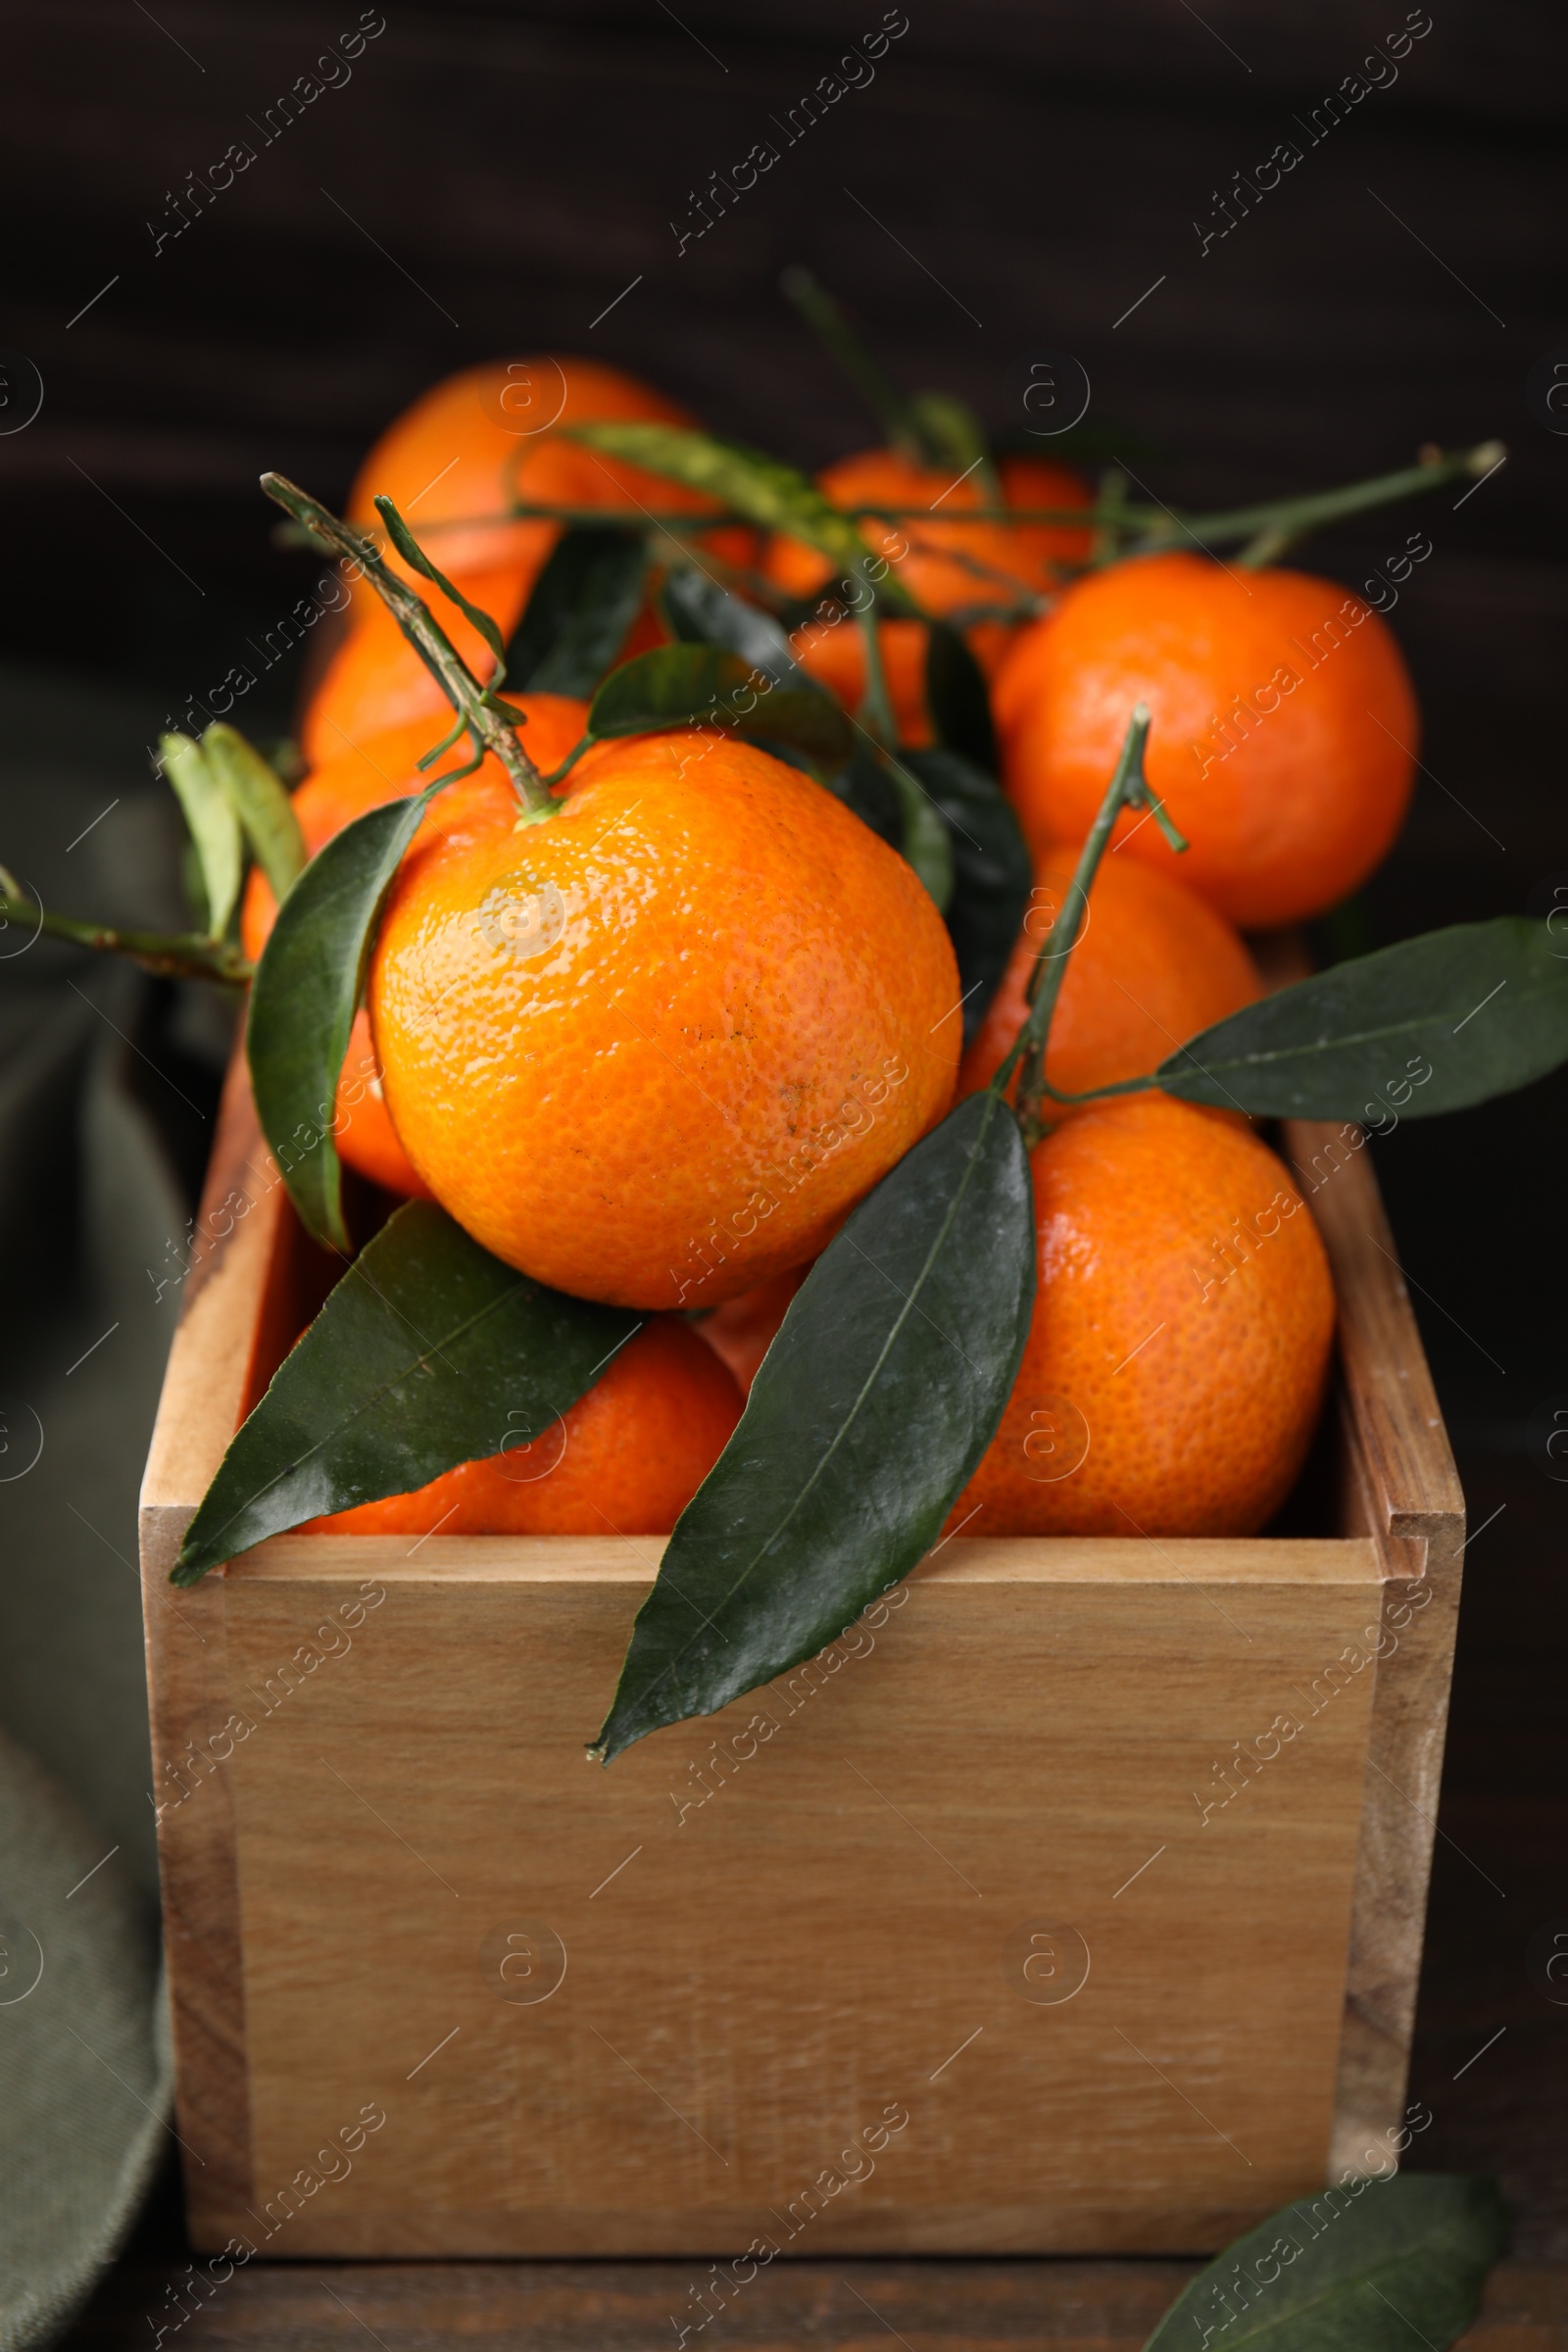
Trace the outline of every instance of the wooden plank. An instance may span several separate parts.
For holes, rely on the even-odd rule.
[[[921,1584],[994,1585],[1281,1586],[1381,1586],[1387,1573],[1379,1547],[1369,1536],[1349,1539],[1218,1539],[1020,1538],[951,1541],[917,1570]],[[630,1583],[645,1591],[667,1539],[469,1537],[430,1536],[413,1553],[395,1540],[315,1535],[274,1537],[231,1565],[247,1579],[356,1584],[368,1574],[389,1583],[424,1584],[434,1575],[480,1583],[530,1584]]]
[[[184,2352],[315,2352],[318,2346],[363,2346],[368,2331],[390,2352],[466,2352],[473,2346],[525,2344],[560,2352],[637,2352],[679,2343],[682,2324],[696,2329],[717,2299],[708,2265],[538,2262],[523,2264],[302,2264],[245,2268],[218,2286],[203,2269],[137,2267],[119,2276],[64,2339],[64,2352],[146,2352],[148,2313],[180,2324]],[[852,2261],[770,2265],[730,2298],[710,2338],[739,2352],[866,2352],[899,2339],[914,2352],[1138,2352],[1197,2266],[1167,2261]],[[1568,2267],[1504,2263],[1491,2276],[1477,2322],[1461,2340],[1466,2352],[1559,2352],[1568,2338]]]
[[[236,1056],[226,1081],[176,1336],[170,1357],[141,1495],[139,1530],[156,1807],[176,2081],[175,2099],[191,2230],[211,2237],[223,2215],[250,2196],[248,2092],[235,1826],[231,1783],[221,1767],[222,1730],[228,1717],[223,1580],[215,1577],[174,1600],[166,1583],[193,1509],[242,1413],[253,1375],[252,1354],[284,1207],[280,1190],[267,1181],[243,1060]]]
[[[216,1574],[169,1606],[168,1577],[192,1515],[232,1435],[333,1277],[331,1262],[306,1243],[259,1131],[243,1054],[236,1050],[225,1084],[184,1291],[141,1492],[139,1529],[157,1821],[176,2075],[176,2104],[192,2230],[208,2233],[250,2193],[248,2088],[236,1831],[226,1761],[234,1742],[225,1651],[225,1581]]]
[[[1404,2104],[1441,1779],[1464,1550],[1464,1497],[1361,1130],[1293,1121],[1284,1127],[1284,1146],[1326,1240],[1339,1300],[1346,1426],[1344,1528],[1364,1530],[1381,1548],[1391,1581],[1385,1589],[1346,2006],[1332,2170],[1374,2168]]]

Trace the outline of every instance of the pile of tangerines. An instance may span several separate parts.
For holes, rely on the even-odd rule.
[[[550,1430],[461,1461],[409,1494],[372,1481],[313,1528],[424,1534],[668,1534],[721,1458],[746,1452],[748,1395],[815,1260],[965,1096],[989,1091],[1026,1143],[1038,1257],[1014,1353],[944,1520],[968,1536],[1244,1536],[1266,1526],[1301,1472],[1328,1377],[1337,1302],[1313,1213],[1249,1108],[1137,1087],[1181,1046],[1262,997],[1261,946],[1354,895],[1390,849],[1413,791],[1418,710],[1388,623],[1338,583],[1278,564],[1279,528],[1231,559],[1117,526],[1120,488],[1036,457],[992,457],[960,406],[926,394],[895,416],[891,442],[805,477],[712,439],[661,392],[589,360],[547,358],[468,368],[416,399],[367,456],[342,523],[274,476],[265,486],[347,564],[349,623],[312,679],[298,736],[306,773],[290,801],[232,730],[211,729],[206,751],[253,765],[231,790],[276,797],[235,916],[217,906],[206,955],[257,972],[249,1046],[265,1129],[308,1223],[350,1254],[399,1200],[434,1201],[483,1252],[539,1285],[638,1317]],[[360,893],[363,935],[330,1036],[320,1129],[306,1130],[306,1184],[269,1123],[255,1028],[288,924],[292,971],[312,971],[306,916]],[[318,1207],[340,1157],[361,1183],[344,1226]],[[383,810],[385,849],[310,889]],[[170,776],[193,812],[195,745],[169,739]],[[1145,759],[1123,803],[1103,798],[1132,747]]]
[[[1063,466],[1022,456],[954,473],[883,447],[830,466],[817,482],[914,608],[879,619],[883,684],[901,747],[929,746],[928,618],[955,618],[989,687],[1004,789],[1034,858],[1034,882],[1013,952],[988,1004],[966,1004],[943,913],[903,856],[818,780],[758,744],[680,727],[593,743],[555,789],[556,813],[530,824],[495,756],[432,802],[390,888],[345,1066],[335,1142],[344,1161],[391,1195],[431,1198],[503,1261],[569,1294],[648,1310],[646,1324],[565,1416],[549,1475],[521,1479],[506,1456],[462,1463],[417,1493],[368,1502],[317,1525],[368,1531],[667,1533],[732,1435],[752,1379],[806,1271],[854,1207],[960,1096],[986,1086],[1009,1049],[1134,706],[1152,714],[1147,776],[1190,847],[1178,854],[1149,817],[1120,819],[1057,998],[1044,1071],[1057,1092],[1077,1095],[1140,1073],[1263,990],[1246,936],[1315,917],[1356,890],[1391,847],[1411,795],[1418,716],[1403,661],[1385,622],[1328,579],[1178,551],[1102,561],[1087,483]],[[972,1534],[1246,1535],[1267,1523],[1299,1472],[1323,1395],[1336,1310],[1324,1250],[1287,1168],[1245,1117],[1151,1094],[1035,1116],[1039,1291],[1012,1402],[950,1521]],[[646,384],[579,359],[469,368],[416,400],[366,458],[347,514],[373,531],[388,498],[446,579],[510,637],[564,532],[586,519],[659,517],[659,555],[795,623],[793,656],[857,717],[867,696],[865,634],[835,601],[834,564],[816,547],[728,520],[698,527],[716,500],[573,436],[599,421],[694,422]],[[311,854],[365,810],[419,790],[449,705],[392,610],[361,581],[348,627],[308,698],[295,812]],[[526,689],[505,698],[533,769],[551,776],[588,731],[585,700]],[[657,568],[607,667],[665,641]],[[483,682],[495,657],[460,605],[432,596],[453,644]],[[243,947],[260,956],[277,905],[259,865],[243,900]],[[562,387],[547,428],[518,427],[517,382]]]

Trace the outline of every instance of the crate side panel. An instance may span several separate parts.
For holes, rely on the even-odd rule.
[[[1363,1132],[1289,1121],[1283,1139],[1330,1252],[1340,1308],[1340,1348],[1344,1369],[1341,1533],[1371,1538],[1380,1547],[1389,1579],[1382,1595],[1380,1660],[1362,1811],[1361,1845],[1348,1970],[1334,2155],[1335,2170],[1375,2168],[1403,2109],[1422,1951],[1464,1554],[1464,1499]]]
[[[258,2226],[269,2252],[721,2252],[766,2234],[782,2248],[961,2251],[1205,2246],[1322,2180],[1331,2118],[1371,1687],[1366,1582],[1267,1590],[914,1584],[882,1628],[840,1643],[838,1659],[642,1743],[605,1773],[584,1760],[641,1593],[625,1584],[468,1584],[388,1582],[358,1624],[346,1624],[343,1580],[231,1580],[228,1631],[232,1700],[255,1724],[234,1754]],[[340,2149],[367,2112],[386,2118],[353,2152]]]

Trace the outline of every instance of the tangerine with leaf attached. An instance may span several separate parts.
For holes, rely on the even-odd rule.
[[[490,362],[462,371],[425,391],[377,440],[361,467],[348,503],[349,519],[385,535],[373,499],[389,496],[432,562],[510,638],[564,526],[550,517],[514,514],[517,502],[622,513],[635,527],[644,509],[700,514],[713,511],[712,499],[574,442],[561,428],[611,419],[692,425],[690,413],[642,381],[602,364],[574,357],[539,356]],[[305,714],[301,738],[308,760],[319,762],[369,732],[447,708],[441,690],[373,591],[357,588],[351,627],[330,658]],[[477,630],[389,548],[384,561],[433,602],[442,626],[481,682],[493,674],[494,657]],[[747,563],[755,552],[755,534],[729,526],[704,539],[730,562]],[[659,639],[646,620],[633,651]]]
[[[308,776],[290,797],[311,856],[343,827],[374,807],[419,792],[429,780],[416,764],[440,738],[428,719],[413,720],[348,748]],[[363,1007],[356,1016],[336,1092],[334,1141],[343,1162],[387,1190],[413,1198],[429,1198],[428,1188],[408,1159],[388,1112],[368,1013]],[[516,698],[512,707],[535,764],[548,771],[559,763],[581,738],[588,707],[572,698],[541,694]],[[475,777],[450,787],[427,809],[423,828],[442,834],[462,825],[475,799],[488,810],[506,780],[498,762],[489,757]],[[259,960],[276,914],[276,899],[260,865],[250,871],[241,905],[241,941],[248,957]],[[454,748],[431,773],[466,758],[466,745]]]
[[[1113,854],[1102,859],[1090,890],[1087,924],[1069,955],[1052,1018],[1045,1076],[1060,1093],[1079,1093],[1149,1073],[1188,1039],[1260,996],[1263,986],[1250,955],[1234,927],[1172,875]],[[1037,866],[1029,912],[1000,986],[962,1061],[957,1089],[962,1096],[986,1086],[1018,1036],[1028,1009],[1026,990],[1039,960],[1059,951],[1057,924],[1077,859],[1074,850],[1052,851]],[[1069,1115],[1067,1106],[1051,1102],[1046,1114],[1054,1120]]]

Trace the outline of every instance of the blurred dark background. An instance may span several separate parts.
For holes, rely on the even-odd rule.
[[[1424,772],[1406,834],[1368,897],[1376,939],[1548,904],[1568,872],[1561,741],[1568,445],[1526,378],[1568,347],[1564,167],[1568,27],[1548,0],[1322,0],[1309,11],[1252,0],[978,0],[850,5],[578,0],[578,5],[226,8],[199,0],[13,0],[5,15],[7,313],[0,339],[42,373],[42,411],[0,438],[1,857],[69,911],[127,915],[126,879],[167,854],[146,749],[283,614],[316,566],[278,547],[255,476],[271,465],[337,502],[369,439],[425,383],[498,352],[587,351],[653,378],[720,429],[814,465],[877,437],[776,289],[784,264],[811,264],[905,380],[960,391],[1000,434],[1020,426],[1010,362],[1045,347],[1077,355],[1094,387],[1085,426],[1160,499],[1219,506],[1398,467],[1422,445],[1505,440],[1509,460],[1491,479],[1324,534],[1300,561],[1355,583],[1419,524],[1435,544],[1393,615],[1425,707]],[[1435,2110],[1427,2165],[1497,2168],[1521,2215],[1521,2250],[1568,2256],[1560,2132],[1568,2022],[1525,1965],[1531,1936],[1568,1912],[1565,1545],[1568,1500],[1544,1448],[1552,1404],[1567,1401],[1568,1256],[1560,1233],[1568,1073],[1514,1099],[1393,1136],[1375,1150],[1471,1501],[1473,1537],[1414,2087]],[[147,986],[80,1016],[161,1136],[173,1200],[197,1181],[222,1051],[221,1025],[178,992]],[[102,1392],[113,1470],[103,1541],[130,1552],[134,1479],[173,1298],[126,1310],[142,1372]],[[0,1035],[16,1068],[76,961],[0,962]],[[787,147],[779,122],[861,36],[905,24],[862,85]],[[6,1127],[7,1169],[66,1246],[81,1201],[37,1159],[39,1125]],[[350,75],[267,142],[265,115],[327,47],[366,30]],[[698,238],[697,198],[764,139],[779,163]],[[13,1726],[62,1771],[63,1737],[25,1714],[38,1621],[15,1654]],[[1374,54],[1426,26],[1330,131],[1313,112]],[[236,716],[258,738],[287,730],[296,679],[275,668]],[[1273,192],[1218,208],[1283,139],[1304,151]],[[92,1569],[59,1571],[66,1619],[102,1623]],[[40,1488],[29,1540],[94,1549]],[[257,159],[212,201],[188,193],[239,139]],[[8,1268],[14,1304],[65,1257],[29,1249]],[[105,1786],[84,1793],[114,1825],[142,1801]],[[100,1561],[111,1615],[134,1612],[129,1580]],[[12,1328],[6,1379],[32,1377],[26,1330]],[[86,861],[70,837],[109,799]]]

